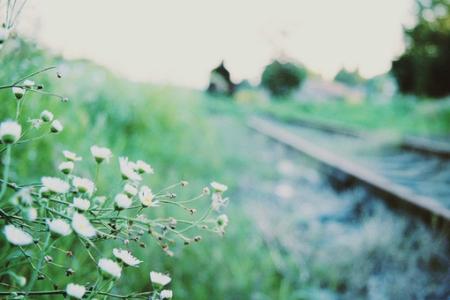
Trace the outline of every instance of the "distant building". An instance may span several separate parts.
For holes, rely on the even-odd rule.
[[[210,75],[210,79],[207,91],[212,94],[225,95],[230,96],[234,93],[236,86],[231,80],[230,76],[230,72],[225,68],[223,60],[220,65],[211,71]]]

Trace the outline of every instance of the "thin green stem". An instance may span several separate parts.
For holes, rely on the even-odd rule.
[[[8,185],[8,181],[10,168],[11,156],[11,145],[8,144],[6,147],[6,152],[4,160],[4,166],[3,179],[0,192],[0,199],[1,201],[6,191],[6,189]]]
[[[38,277],[40,271],[42,267],[44,259],[48,249],[51,245],[50,244],[51,234],[48,230],[47,235],[45,241],[44,246],[42,249],[40,258],[39,259],[38,264],[36,268],[33,272],[29,283],[26,289],[27,294],[31,291]]]
[[[17,99],[16,110],[16,116],[15,118],[17,122],[18,119],[20,114],[21,106],[22,101],[18,100]]]
[[[98,162],[96,165],[95,179],[94,182],[96,187],[97,187],[99,174],[100,170],[100,165]]]

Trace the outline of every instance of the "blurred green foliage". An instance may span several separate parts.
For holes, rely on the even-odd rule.
[[[110,147],[114,155],[113,162],[102,167],[98,188],[103,191],[114,190],[114,184],[119,182],[116,158],[124,154],[134,160],[143,159],[153,165],[156,174],[151,176],[149,184],[155,191],[184,178],[190,182],[188,188],[177,191],[178,197],[184,199],[195,195],[212,180],[219,180],[230,185],[231,206],[226,210],[230,217],[229,230],[224,238],[206,234],[200,243],[188,246],[174,245],[175,257],[169,257],[151,240],[146,240],[147,247],[143,249],[132,242],[130,248],[136,256],[145,261],[138,269],[127,269],[115,292],[145,291],[150,288],[149,271],[154,270],[171,273],[173,280],[172,286],[176,299],[249,299],[259,294],[258,299],[276,299],[280,293],[287,293],[294,288],[293,279],[282,277],[270,257],[270,253],[256,230],[239,208],[233,193],[240,179],[236,176],[246,163],[225,150],[234,147],[226,144],[209,119],[210,112],[204,106],[208,97],[200,92],[165,86],[155,86],[127,81],[103,68],[86,61],[67,61],[49,54],[32,43],[21,40],[9,40],[6,46],[0,53],[0,84],[7,84],[30,73],[48,66],[55,65],[62,71],[63,79],[57,79],[54,71],[33,78],[36,82],[44,84],[46,90],[67,96],[70,100],[65,104],[56,98],[44,95],[27,93],[25,97],[21,122],[24,128],[29,126],[28,118],[37,118],[43,109],[51,110],[66,128],[59,134],[46,136],[32,143],[19,145],[14,152],[12,180],[19,183],[38,182],[41,176],[58,176],[57,166],[63,159],[61,151],[67,149],[82,155],[84,159],[75,167],[75,175],[91,176],[95,173],[88,148],[94,144]],[[70,260],[63,251],[53,261],[72,267],[76,273],[66,281],[86,281],[93,269],[85,267],[91,263],[82,247],[76,246],[72,236],[60,240],[56,246],[63,249],[71,249],[81,260],[77,262]],[[0,91],[0,121],[15,115],[16,100],[9,89]],[[52,289],[48,281],[38,281],[36,289]],[[59,268],[47,270],[51,276],[59,276],[63,273]],[[105,242],[104,248],[109,250],[119,242]],[[40,128],[33,135],[45,134],[49,128]],[[186,212],[172,212],[187,219]],[[158,210],[150,212],[150,218],[159,215]],[[199,214],[205,208],[199,205]],[[6,246],[1,236],[0,244]]]
[[[345,84],[349,86],[356,86],[361,84],[364,82],[364,78],[362,78],[357,69],[353,71],[350,71],[344,68],[342,68],[336,75],[334,79],[334,81],[339,82]]]
[[[288,62],[281,62],[277,60],[273,60],[270,64],[266,66],[263,72],[261,79],[261,86],[269,90],[273,96],[286,96],[294,90],[299,88],[303,82],[306,77],[307,73],[304,67],[294,63]]]
[[[408,101],[394,101],[387,103],[348,104],[344,102],[313,103],[257,101],[263,95],[258,91],[246,90],[237,104],[225,98],[212,101],[204,93],[167,86],[155,86],[127,81],[96,65],[85,61],[65,61],[28,42],[13,39],[1,53],[0,84],[8,83],[29,73],[50,65],[58,65],[65,77],[57,79],[54,73],[39,75],[34,81],[45,84],[45,89],[69,97],[69,103],[61,103],[57,98],[27,93],[23,114],[35,119],[44,108],[50,110],[65,124],[65,130],[57,135],[48,136],[28,145],[22,145],[15,153],[12,179],[39,180],[40,176],[57,174],[56,167],[62,159],[61,150],[68,149],[82,155],[84,159],[74,173],[81,175],[93,174],[92,164],[87,164],[90,158],[89,147],[93,144],[111,147],[115,156],[128,155],[132,159],[144,159],[153,165],[156,172],[148,183],[156,190],[182,178],[190,181],[189,189],[177,190],[178,198],[190,197],[213,179],[229,184],[231,201],[227,213],[230,217],[230,227],[223,239],[209,234],[199,243],[186,247],[180,244],[173,247],[176,256],[168,257],[150,240],[146,241],[149,246],[143,249],[132,243],[130,247],[137,257],[145,261],[138,269],[126,269],[116,292],[148,290],[150,286],[148,271],[154,270],[172,273],[175,299],[318,299],[324,290],[336,291],[343,286],[353,287],[367,284],[359,275],[345,272],[355,264],[365,266],[367,255],[362,251],[357,260],[351,252],[336,261],[334,252],[321,259],[311,257],[309,269],[302,270],[297,257],[265,239],[246,216],[242,204],[247,200],[245,192],[238,195],[243,172],[251,167],[253,172],[259,176],[273,176],[273,169],[265,170],[255,154],[263,148],[239,149],[249,144],[242,126],[246,116],[257,108],[285,119],[306,117],[375,129],[386,128],[403,132],[450,133],[450,106],[448,101],[439,103]],[[74,264],[62,251],[54,260],[71,266],[77,272],[66,281],[86,280],[91,269],[85,267],[89,262],[87,257]],[[16,101],[10,90],[2,90],[0,94],[0,121],[12,115],[16,107]],[[99,183],[99,189],[108,189],[119,179],[102,169],[104,176]],[[84,250],[80,247],[72,248],[73,241],[69,238],[60,240],[57,246],[64,249],[70,248],[82,257]],[[37,288],[53,288],[45,281],[39,281]],[[105,242],[104,249],[111,249],[115,242]],[[52,276],[61,276],[61,270],[50,271]],[[223,120],[232,117],[235,128]],[[107,168],[117,168],[115,158]],[[310,279],[301,279],[302,274],[310,274]],[[23,118],[20,122],[27,125],[28,118]],[[155,209],[149,217],[159,215]],[[385,253],[387,249],[383,248],[376,253]],[[280,267],[279,260],[284,262],[285,267]]]
[[[398,83],[400,91],[404,93],[422,96],[439,97],[443,97],[450,94],[450,2],[447,0],[431,0],[433,1],[417,0],[418,10],[418,21],[416,26],[410,29],[405,29],[406,41],[407,44],[405,53],[392,63],[392,72]]]
[[[396,96],[392,100],[385,102],[374,99],[360,103],[351,103],[343,101],[334,101],[320,102],[306,101],[302,102],[298,101],[286,101],[283,103],[273,102],[260,105],[261,111],[270,114],[286,121],[304,120],[357,130],[378,131],[398,136],[406,135],[437,136],[448,136],[450,133],[450,99],[437,102],[429,101],[422,101],[410,97]]]

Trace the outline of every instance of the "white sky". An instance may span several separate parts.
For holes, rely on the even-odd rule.
[[[243,0],[43,0],[30,0],[21,20],[22,30],[34,36],[44,45],[71,58],[88,58],[134,80],[140,80],[203,88],[207,83],[210,70],[224,58],[234,80],[249,79],[253,82],[257,82],[264,66],[274,57],[281,53],[303,63],[309,68],[331,79],[341,67],[353,68],[358,67],[363,75],[368,77],[388,71],[392,59],[403,51],[402,24],[412,24],[414,8],[411,0]]]

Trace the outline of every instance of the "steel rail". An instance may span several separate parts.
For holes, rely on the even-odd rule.
[[[412,136],[405,136],[400,139],[399,145],[401,148],[419,152],[420,153],[446,158],[450,158],[450,138],[448,142],[440,141],[429,138]],[[319,130],[330,133],[359,138],[370,138],[373,134],[366,132],[345,127],[341,125],[335,125],[325,122],[302,119],[298,119],[294,120],[288,120],[286,123]],[[269,114],[270,118],[275,118],[273,115]]]
[[[398,207],[400,206],[410,209],[411,212],[419,214],[434,223],[438,222],[442,223],[446,226],[450,224],[450,210],[440,204],[433,198],[426,196],[418,195],[408,188],[398,184],[394,183],[388,179],[375,173],[371,170],[348,159],[341,157],[330,151],[314,144],[307,140],[287,130],[281,125],[269,120],[258,117],[251,117],[248,121],[248,126],[254,130],[278,142],[296,150],[327,166],[344,173],[364,184],[378,193],[391,205]]]

